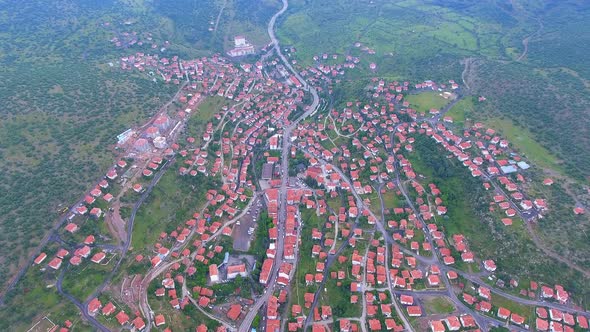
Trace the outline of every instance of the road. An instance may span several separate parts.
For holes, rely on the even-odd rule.
[[[453,302],[457,309],[466,313],[471,313],[478,325],[485,330],[491,326],[500,326],[506,323],[496,319],[473,311],[460,301],[454,292],[452,286],[445,273],[441,273],[441,278],[444,283],[446,288],[445,292]],[[377,221],[377,228],[383,235],[387,243],[386,250],[386,255],[388,255],[388,249],[391,245],[396,244],[384,229],[382,218],[377,218],[374,214],[364,202],[354,188],[350,180],[337,166],[332,165],[332,169],[339,174],[342,179],[348,183],[359,208],[365,208]],[[396,167],[394,181],[404,197],[408,205],[414,212],[421,223],[424,230],[426,230],[426,224],[407,193],[399,177],[399,171]],[[404,323],[404,328],[409,331],[414,330],[403,312],[397,303],[397,301],[393,301],[398,315]],[[429,264],[437,264],[443,271],[446,266],[440,262],[440,258],[435,254],[427,260]],[[433,239],[427,231],[425,231],[425,237],[433,249],[434,247]],[[392,291],[390,276],[388,277],[388,284],[391,293]],[[525,331],[524,329],[514,326],[515,331]],[[319,159],[320,163],[327,164],[324,160]],[[380,196],[380,190],[377,191]],[[392,135],[392,141],[394,136]],[[382,203],[382,209],[384,208]],[[395,297],[391,297],[395,300]]]
[[[306,331],[313,320],[313,315],[314,309],[317,305],[321,296],[320,294],[323,289],[326,282],[330,279],[329,275],[331,266],[344,249],[349,245],[349,239],[353,237],[355,229],[358,227],[359,216],[357,216],[353,225],[350,230],[349,236],[347,238],[343,239],[341,244],[334,254],[329,254],[325,263],[322,282],[318,285],[318,289],[316,291],[314,295],[314,299],[311,305],[309,310],[310,314],[306,318],[304,325],[304,331]],[[334,233],[337,234],[337,232]]]
[[[13,289],[16,284],[20,281],[27,271],[29,267],[33,265],[34,259],[40,254],[50,241],[54,240],[54,236],[63,225],[66,221],[69,214],[73,212],[74,208],[82,204],[84,201],[86,194],[85,192],[68,210],[67,212],[62,215],[47,234],[41,241],[30,257],[26,262],[18,271],[8,284],[6,290],[2,294],[0,298],[0,305],[4,305],[5,296],[9,291]],[[99,181],[96,181],[90,188],[94,188],[98,185]]]
[[[20,267],[18,271],[8,284],[4,292],[0,296],[0,305],[4,305],[5,295],[22,279],[29,267],[33,265],[34,260],[42,251],[53,238],[53,237],[63,225],[66,221],[69,214],[74,212],[75,207],[79,206],[83,203],[86,196],[86,190],[78,199],[75,203],[71,205],[67,212],[61,215],[48,233],[41,241],[27,261]],[[175,99],[176,100],[184,88],[188,84],[188,80],[181,85],[176,93],[166,104],[162,105],[156,114],[138,130],[141,130],[146,128],[153,123],[153,121],[167,109]],[[90,188],[95,188],[104,177],[104,176],[99,180],[94,182]]]
[[[100,286],[90,295],[87,298],[84,303],[80,302],[70,294],[63,290],[62,284],[64,275],[67,268],[62,269],[58,278],[56,285],[59,294],[63,296],[78,307],[83,317],[95,328],[101,331],[110,331],[92,316],[88,314],[88,305],[91,300],[99,295],[111,281],[126,256],[131,243],[133,226],[136,215],[137,212],[154,187],[172,163],[174,159],[170,160],[167,160],[160,170],[156,174],[149,185],[134,206],[129,220],[127,224],[127,237],[121,249],[121,254],[119,259],[116,264]]]
[[[182,262],[182,257],[168,262],[163,262],[157,267],[149,271],[141,281],[139,292],[139,308],[143,316],[146,320],[146,327],[145,332],[150,332],[153,313],[149,304],[147,290],[151,282],[158,276],[166,271],[175,263]],[[206,240],[202,242],[202,246],[204,246],[222,234],[224,228],[233,224],[243,217],[257,200],[259,194],[256,194],[250,201],[247,206],[243,209],[241,213],[225,223],[213,234]],[[194,228],[187,237],[187,239],[183,244],[178,244],[170,250],[180,252],[186,246],[192,243],[190,240],[194,234],[195,230]],[[196,250],[191,255],[191,260],[195,258]]]
[[[56,286],[58,293],[64,297],[76,306],[80,310],[82,317],[92,325],[96,329],[103,332],[110,332],[110,330],[96,320],[94,316],[91,316],[88,312],[86,303],[81,303],[75,298],[71,295],[64,291],[62,287],[62,281],[67,268],[63,268],[60,273]]]
[[[309,86],[305,80],[294,70],[282,53],[274,31],[277,18],[288,9],[288,0],[282,0],[283,6],[278,12],[274,14],[269,23],[267,31],[276,52],[284,64],[298,79],[304,87],[307,90],[312,94],[313,102],[301,116],[284,128],[282,149],[281,154],[281,186],[279,191],[278,232],[275,260],[269,281],[265,293],[259,298],[256,301],[250,309],[239,328],[238,332],[248,332],[253,321],[263,304],[267,303],[275,286],[278,275],[278,270],[283,260],[283,243],[285,231],[285,223],[287,211],[287,190],[289,162],[289,156],[291,144],[290,139],[291,133],[297,124],[311,114],[315,112],[319,104],[319,97],[315,88]]]

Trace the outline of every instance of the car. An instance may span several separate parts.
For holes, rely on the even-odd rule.
[[[236,225],[240,225],[240,221],[241,222],[239,219],[236,223]]]

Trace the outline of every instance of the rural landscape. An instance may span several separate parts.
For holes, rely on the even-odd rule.
[[[422,331],[590,331],[590,57],[590,2],[576,0],[71,0],[0,0],[0,98],[0,155],[2,159],[0,207],[0,331],[48,332],[87,331],[311,331],[315,332]]]

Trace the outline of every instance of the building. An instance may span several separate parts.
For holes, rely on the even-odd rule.
[[[212,264],[210,265],[209,266],[209,273],[210,281],[213,283],[219,282],[219,276],[218,267],[216,264]]]
[[[126,143],[129,138],[133,136],[134,132],[132,129],[129,129],[122,133],[117,136],[118,144],[122,144]]]
[[[166,138],[162,136],[157,136],[159,137],[154,138],[153,143],[155,147],[159,149],[163,149],[167,147],[167,145]]]
[[[227,279],[234,279],[239,275],[245,278],[248,274],[246,269],[246,265],[242,263],[242,264],[233,265],[229,265],[227,268]]]
[[[242,56],[254,54],[255,50],[254,46],[249,43],[248,42],[245,38],[244,36],[236,36],[234,39],[234,48],[228,52],[228,55],[232,57]]]
[[[262,266],[260,274],[259,281],[261,284],[265,285],[267,284],[270,277],[270,273],[271,273],[274,262],[274,260],[269,258],[270,259],[265,259]]]
[[[153,125],[159,129],[160,131],[164,131],[170,127],[171,123],[171,120],[165,113],[154,120]]]
[[[146,152],[150,150],[150,146],[148,141],[147,140],[143,138],[139,138],[134,144],[134,149],[139,152]]]

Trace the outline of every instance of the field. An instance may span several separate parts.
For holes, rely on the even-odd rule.
[[[429,91],[416,94],[409,95],[404,99],[410,103],[410,107],[414,109],[420,113],[427,113],[431,109],[437,109],[439,110],[445,106],[449,101],[441,96],[438,92],[432,91]]]
[[[118,48],[109,40],[124,33],[134,33],[143,38],[149,33],[153,43],[160,44],[167,40],[171,43],[163,55],[177,54],[185,58],[204,55],[223,50],[235,34],[245,33],[256,45],[266,45],[265,32],[266,22],[279,3],[267,0],[256,5],[244,0],[227,1],[216,32],[209,31],[209,21],[220,13],[221,3],[212,0],[196,2],[187,0],[182,3],[130,1],[117,2],[113,0],[47,4],[39,0],[12,1],[0,10],[0,23],[4,28],[1,36],[0,63],[4,70],[0,90],[4,108],[0,115],[0,156],[4,162],[0,176],[1,190],[10,194],[0,196],[0,224],[5,231],[0,236],[1,251],[0,276],[6,281],[28,257],[30,250],[37,245],[59,215],[57,211],[71,204],[105,172],[114,160],[112,149],[116,141],[115,136],[133,125],[141,124],[176,92],[177,87],[153,82],[147,76],[119,71],[118,64],[120,57],[139,52],[152,52],[151,43]]]
[[[493,118],[485,122],[490,128],[500,128],[500,134],[506,137],[515,147],[519,151],[537,165],[560,173],[564,174],[564,171],[560,161],[548,150],[535,140],[533,134],[525,128],[515,126],[510,120],[497,118]]]
[[[313,56],[324,53],[359,54],[359,50],[352,45],[357,42],[375,51],[375,55],[363,55],[364,61],[375,61],[378,66],[377,72],[380,76],[419,79],[458,79],[461,71],[457,58],[478,54],[495,59],[510,59],[505,53],[505,49],[513,46],[515,35],[521,32],[522,27],[517,25],[518,21],[499,6],[486,2],[467,4],[457,1],[375,1],[371,2],[357,1],[330,1],[324,0],[311,2],[301,1],[290,1],[289,14],[279,26],[278,35],[284,45],[292,45],[296,47],[295,56],[299,62],[305,65],[311,64]],[[361,62],[361,68],[367,68],[367,62]]]
[[[493,294],[491,302],[493,306],[500,307],[504,307],[512,312],[522,316],[530,320],[531,318],[535,317],[534,308],[529,306],[522,305],[520,304],[500,296]]]
[[[297,49],[291,55],[303,66],[313,64],[312,56],[325,53],[348,54],[361,57],[358,69],[347,75],[352,81],[374,76],[414,82],[429,79],[445,82],[451,78],[460,83],[464,77],[473,93],[489,97],[486,106],[474,106],[476,114],[503,116],[535,135],[530,137],[551,153],[547,153],[525,140],[524,149],[530,148],[530,157],[536,156],[544,168],[548,167],[588,183],[590,147],[588,124],[590,77],[588,61],[583,55],[587,53],[588,35],[575,33],[590,20],[590,5],[575,1],[563,1],[554,6],[540,1],[514,1],[509,4],[495,1],[482,1],[467,3],[463,1],[414,0],[400,1],[300,1],[290,1],[288,15],[279,22],[278,35],[282,44]],[[465,109],[472,108],[463,101],[451,113],[461,123]],[[474,59],[475,65],[462,75],[463,67],[460,62],[466,58]],[[524,53],[522,42],[526,36],[532,36],[528,50]],[[378,64],[374,73],[367,69],[370,62]],[[501,122],[500,126],[506,125],[506,131],[511,132],[510,122]],[[570,49],[565,57],[557,50]],[[362,47],[375,51],[370,55]],[[362,43],[360,48],[353,47],[356,42]],[[577,134],[563,136],[564,131]]]
[[[532,0],[497,1],[431,0],[290,0],[288,12],[277,21],[277,35],[297,70],[314,63],[313,56],[325,53],[360,57],[358,67],[342,76],[330,99],[330,105],[339,108],[345,101],[367,97],[366,87],[372,78],[414,82],[430,79],[439,82],[455,81],[469,83],[461,91],[471,96],[457,103],[448,113],[458,125],[480,120],[498,131],[535,166],[525,175],[537,182],[549,176],[559,183],[548,189],[526,183],[527,189],[551,202],[550,214],[532,226],[546,246],[585,268],[589,268],[590,218],[571,214],[573,206],[590,204],[590,115],[590,40],[585,28],[590,20],[590,4],[577,0],[552,1]],[[3,163],[0,179],[0,267],[0,295],[16,271],[28,265],[31,254],[65,210],[98,181],[120,156],[115,148],[116,135],[147,120],[176,93],[178,86],[161,83],[147,74],[120,70],[120,58],[138,52],[185,59],[224,53],[233,46],[233,36],[242,34],[259,49],[269,43],[265,24],[280,6],[279,0],[156,0],[48,1],[32,0],[5,0],[0,7],[0,100],[0,157]],[[501,280],[517,275],[521,279],[563,284],[586,308],[590,302],[590,287],[585,278],[545,255],[532,240],[520,220],[508,229],[498,223],[499,214],[488,212],[490,194],[457,162],[432,153],[440,148],[433,143],[417,140],[414,153],[408,156],[417,171],[440,188],[449,213],[436,221],[446,235],[465,234],[478,259],[494,258],[499,267]],[[221,186],[216,178],[180,176],[176,171],[184,160],[177,160],[163,177],[138,212],[133,232],[132,253],[149,254],[161,232],[170,232],[204,206],[204,191]],[[76,308],[54,290],[58,273],[33,267],[6,297],[0,312],[0,330],[26,330],[38,321],[37,331],[51,326],[43,317],[49,314],[55,323],[78,316]],[[84,262],[79,268],[69,268],[63,281],[64,289],[81,300],[90,295],[111,267]],[[201,104],[189,122],[187,134],[201,141],[204,127],[226,102],[222,97],[210,97]],[[335,312],[345,316],[358,314],[358,307],[347,305],[347,283],[340,286],[330,279],[322,303],[334,303]],[[434,91],[406,96],[412,107],[422,113],[449,103]],[[314,261],[308,256],[312,243],[303,241],[301,262],[297,270],[296,294],[302,291],[303,274],[314,270]],[[186,328],[207,319],[199,312],[189,310],[187,319],[166,311],[167,318]],[[306,210],[304,236],[308,238],[312,227],[322,228],[324,220]],[[83,231],[65,240],[79,242],[83,234],[106,231],[103,223],[83,225]],[[129,256],[115,279],[128,272],[143,272],[147,265],[134,264]],[[117,46],[113,39],[135,34],[146,43]],[[441,313],[453,310],[439,298],[428,302],[429,311]],[[383,197],[385,207],[404,205],[389,191]],[[255,250],[264,247],[264,227],[260,227]],[[508,307],[530,318],[530,307]],[[339,208],[343,203],[339,198],[327,200],[331,208]],[[88,330],[85,324],[74,319],[76,332]],[[43,250],[54,256],[57,247],[53,242]],[[380,213],[380,203],[374,193],[372,209]],[[514,305],[501,298],[495,298],[494,305]],[[463,65],[467,58],[473,60],[471,68]],[[336,145],[347,143],[344,138],[336,138]],[[478,96],[486,96],[487,102],[476,102]],[[126,206],[123,215],[127,218],[132,211]],[[137,198],[135,194],[124,197],[130,202]],[[377,70],[369,70],[369,63],[377,64]],[[472,269],[458,262],[459,269]],[[253,63],[254,55],[243,60]]]
[[[472,116],[472,112],[474,111],[474,97],[466,97],[456,103],[446,114],[446,116],[450,116],[453,120],[453,122],[459,125],[463,125],[465,122],[465,120]]]
[[[430,297],[423,300],[423,302],[426,314],[449,314],[453,312],[455,308],[451,301],[446,297]]]

